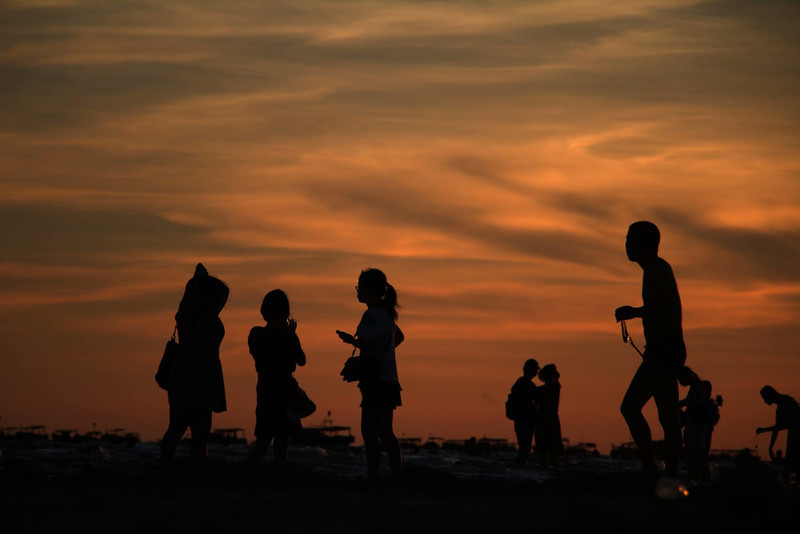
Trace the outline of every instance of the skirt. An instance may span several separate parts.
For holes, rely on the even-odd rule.
[[[399,382],[377,381],[362,381],[359,385],[362,395],[362,401],[360,405],[362,408],[371,409],[393,410],[397,407],[402,405],[401,394],[402,389]]]

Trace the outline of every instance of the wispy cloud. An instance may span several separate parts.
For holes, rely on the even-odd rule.
[[[94,362],[110,375],[124,369],[151,378],[141,354],[160,350],[150,331],[169,321],[186,276],[200,259],[232,285],[226,320],[233,382],[248,392],[252,372],[243,340],[266,290],[280,286],[290,292],[305,340],[320,357],[308,372],[330,406],[347,406],[327,379],[341,348],[329,332],[360,312],[351,288],[361,267],[384,267],[400,290],[408,342],[410,387],[424,397],[430,375],[444,380],[454,361],[467,362],[458,377],[475,392],[503,384],[533,347],[561,358],[576,384],[590,387],[607,362],[618,337],[610,310],[638,297],[638,267],[627,262],[623,247],[626,228],[635,219],[652,219],[663,229],[662,251],[675,267],[684,300],[687,336],[710,350],[746,326],[776,324],[772,347],[797,346],[800,210],[797,147],[799,85],[796,30],[800,9],[792,2],[699,1],[373,2],[368,0],[267,2],[69,1],[4,1],[0,6],[0,242],[4,324],[24,340],[49,325],[51,333],[35,340],[36,353],[59,369],[55,354],[80,361],[81,383],[90,388]],[[2,380],[33,373],[21,353],[31,348],[5,335]],[[94,337],[128,340],[114,364]],[[476,394],[474,412],[491,429],[492,416]],[[232,406],[250,410],[247,395],[232,387]],[[493,349],[500,353],[486,372],[474,372]],[[725,366],[749,366],[748,356],[736,352]],[[19,404],[0,386],[0,405]]]

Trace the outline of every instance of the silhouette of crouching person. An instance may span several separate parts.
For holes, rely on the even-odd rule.
[[[223,324],[219,316],[228,298],[229,288],[220,280],[210,275],[200,262],[196,267],[194,275],[188,282],[176,316],[177,326],[181,348],[172,365],[167,385],[169,405],[169,426],[161,441],[161,459],[167,461],[174,457],[178,444],[187,428],[191,428],[192,438],[191,448],[193,456],[203,459],[207,458],[208,452],[207,447],[211,429],[212,413],[226,411],[226,401],[221,363],[219,356],[219,348],[225,333]]]
[[[775,425],[768,427],[760,427],[756,428],[756,434],[770,432],[771,434],[768,452],[771,459],[775,461],[777,457],[774,451],[774,447],[777,440],[778,434],[781,430],[787,430],[786,447],[783,464],[784,464],[783,475],[788,480],[793,473],[796,477],[800,472],[800,405],[795,399],[788,395],[778,393],[772,386],[766,385],[759,391],[763,401],[768,405],[776,405]],[[794,484],[799,483],[795,479]]]

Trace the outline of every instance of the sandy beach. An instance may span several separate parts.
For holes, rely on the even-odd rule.
[[[5,532],[391,532],[526,532],[558,530],[568,532],[767,532],[797,524],[800,514],[800,492],[780,487],[777,481],[778,467],[750,458],[714,463],[714,481],[706,485],[684,485],[689,496],[676,492],[659,497],[638,478],[635,462],[591,457],[567,457],[562,468],[511,467],[512,453],[468,455],[458,451],[405,451],[406,471],[402,478],[365,479],[363,453],[359,448],[331,450],[309,447],[291,449],[293,464],[289,470],[277,471],[266,462],[253,465],[244,460],[249,449],[244,445],[214,446],[208,464],[200,465],[190,460],[183,449],[173,466],[160,465],[156,443],[144,443],[131,447],[100,444],[15,443],[8,441],[1,443],[0,504]]]

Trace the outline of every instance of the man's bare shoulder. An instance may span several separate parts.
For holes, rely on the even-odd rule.
[[[660,257],[658,257],[644,269],[645,274],[646,274],[653,278],[674,277],[673,271],[671,265],[667,261]]]

